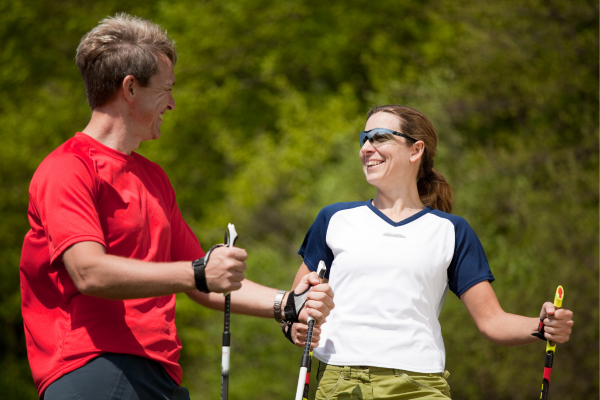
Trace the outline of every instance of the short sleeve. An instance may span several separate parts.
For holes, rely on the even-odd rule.
[[[455,229],[455,243],[454,254],[448,270],[449,289],[459,297],[467,290],[476,284],[486,280],[490,282],[495,280],[486,257],[483,247],[476,234],[467,222],[462,218],[456,216],[453,222]]]
[[[34,212],[40,220],[41,224],[44,228],[50,254],[50,261],[54,262],[69,246],[82,241],[95,241],[105,246],[105,239],[98,216],[97,201],[98,188],[96,175],[92,165],[80,156],[72,154],[64,157],[46,159],[37,170],[30,187],[30,199],[33,204],[33,208],[30,213]]]
[[[174,191],[173,194],[173,205],[171,213],[171,261],[191,261],[203,257],[205,254],[198,240],[193,232],[183,218],[175,200]]]
[[[304,262],[311,271],[316,271],[318,267],[319,261],[323,260],[326,264],[327,267],[326,278],[329,278],[329,274],[334,257],[331,250],[326,243],[326,239],[328,223],[331,217],[332,212],[326,207],[320,211],[315,220],[309,229],[305,237],[302,245],[298,252],[299,255],[303,257]]]

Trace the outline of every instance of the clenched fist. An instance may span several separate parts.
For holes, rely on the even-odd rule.
[[[205,268],[205,274],[208,288],[211,292],[224,293],[235,291],[240,289],[242,285],[241,283],[245,277],[244,272],[247,268],[244,261],[247,259],[247,252],[243,249],[235,247],[218,247],[211,252],[208,262]]]

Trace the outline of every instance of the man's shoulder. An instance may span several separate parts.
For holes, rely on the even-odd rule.
[[[87,167],[92,165],[92,163],[89,152],[90,145],[84,141],[77,137],[72,137],[66,141],[45,157],[36,170],[36,174],[45,173],[56,174],[75,169],[78,169],[83,166]]]

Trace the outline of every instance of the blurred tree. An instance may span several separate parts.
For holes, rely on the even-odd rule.
[[[441,141],[436,167],[449,178],[456,191],[455,213],[466,217],[479,235],[497,280],[493,285],[505,311],[536,316],[543,301],[551,299],[558,283],[566,289],[565,306],[575,311],[576,324],[571,342],[558,347],[551,392],[558,399],[592,398],[598,392],[598,4],[587,0],[568,2],[524,0],[473,1],[308,1],[153,1],[140,6],[135,1],[106,1],[101,3],[4,0],[0,4],[0,122],[3,144],[0,148],[0,240],[0,367],[0,387],[7,398],[36,398],[27,363],[19,306],[18,269],[21,241],[28,228],[26,217],[28,182],[42,158],[86,124],[90,112],[73,58],[79,39],[103,17],[124,11],[151,19],[168,29],[178,45],[176,110],[166,116],[161,140],[143,144],[139,152],[162,165],[171,179],[183,214],[205,247],[221,240],[226,222],[234,222],[240,234],[239,245],[249,250],[248,277],[263,284],[288,288],[302,259],[294,255],[318,210],[329,203],[371,198],[375,191],[365,183],[358,157],[357,132],[363,128],[365,111],[377,103],[404,103],[423,110],[437,126]],[[542,371],[543,344],[510,349],[494,346],[482,338],[459,300],[449,295],[441,317],[454,399],[524,399],[538,395]],[[231,398],[281,399],[294,391],[301,351],[284,340],[273,322],[234,315]],[[178,300],[177,324],[183,343],[184,384],[189,386],[195,399],[218,397],[221,314],[202,308],[182,296]]]

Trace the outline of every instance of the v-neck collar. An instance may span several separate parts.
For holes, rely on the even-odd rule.
[[[391,219],[384,214],[372,204],[373,199],[369,199],[365,204],[379,217],[390,225],[396,227],[404,225],[409,223],[432,211],[432,209],[428,206],[422,210],[415,214],[401,221],[397,222],[392,221]]]

